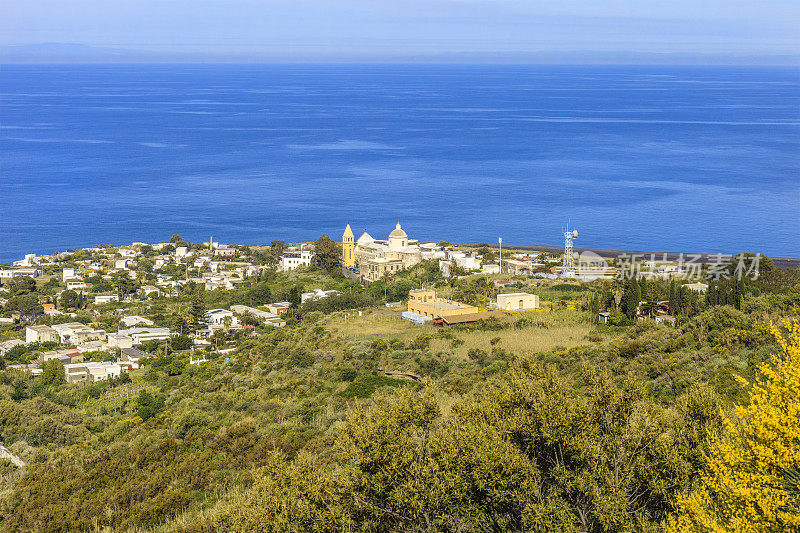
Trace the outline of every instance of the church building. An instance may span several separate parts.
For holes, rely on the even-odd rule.
[[[352,240],[354,236],[351,229],[348,225],[343,236],[343,266],[349,266],[348,261],[352,260],[359,271],[361,278],[371,282],[379,280],[385,275],[392,275],[401,270],[412,267],[422,261],[422,254],[418,241],[409,238],[398,222],[395,228],[389,235],[387,240],[375,240],[365,231],[354,244]]]

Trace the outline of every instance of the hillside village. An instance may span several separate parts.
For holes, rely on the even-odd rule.
[[[443,517],[432,530],[448,530],[452,519],[473,525],[464,530],[484,531],[484,523],[523,524],[530,513],[544,513],[551,524],[610,521],[630,530],[650,530],[675,511],[677,494],[697,482],[710,434],[722,425],[720,414],[747,399],[734,374],[751,380],[782,348],[771,326],[800,317],[800,270],[777,268],[763,255],[757,272],[751,255],[692,265],[664,258],[633,265],[625,258],[602,260],[592,255],[529,251],[487,244],[463,245],[417,242],[398,225],[383,240],[345,228],[341,240],[323,235],[314,242],[249,246],[187,242],[177,234],[164,243],[98,246],[26,258],[0,268],[0,529],[11,531],[107,530],[112,531],[285,531],[279,524],[300,524],[295,530],[343,530],[357,522],[360,530],[411,531],[423,512]],[[500,492],[514,501],[499,509],[482,499],[471,469],[487,470],[497,483],[518,479],[554,494],[538,504],[508,488]],[[523,439],[553,439],[576,453],[558,471],[544,447],[529,449],[515,435]],[[565,467],[575,479],[592,480],[582,495],[559,489]],[[447,473],[461,504],[436,493],[439,472]],[[610,456],[626,456],[625,485],[614,485]],[[423,473],[404,460],[423,450],[432,462]],[[609,513],[600,495],[613,493],[619,514]],[[368,465],[385,464],[398,477],[384,478]],[[602,413],[612,413],[625,432],[604,425]],[[651,495],[645,511],[630,498],[644,491]],[[496,462],[478,465],[490,450],[504,450]],[[535,459],[544,475],[524,466]],[[377,508],[393,501],[391,514]],[[749,272],[738,278],[745,257]]]
[[[186,352],[235,349],[236,340],[267,328],[283,328],[304,304],[343,294],[328,282],[302,290],[292,284],[293,274],[316,270],[332,274],[350,291],[375,292],[376,283],[386,287],[395,276],[422,264],[434,270],[426,286],[412,287],[390,296],[384,291],[385,305],[408,307],[399,317],[418,325],[429,321],[437,325],[467,324],[541,308],[534,287],[574,280],[613,280],[620,270],[612,265],[581,264],[575,272],[563,274],[563,255],[505,250],[483,244],[472,247],[420,241],[410,238],[398,223],[385,240],[377,240],[365,231],[357,240],[348,224],[338,244],[325,235],[316,242],[290,244],[274,240],[269,246],[237,246],[212,241],[190,244],[177,234],[168,242],[150,244],[139,242],[120,247],[107,245],[40,256],[32,254],[0,270],[0,304],[5,307],[0,323],[10,326],[0,344],[0,357],[11,351],[7,367],[39,375],[45,362],[55,360],[62,362],[67,383],[103,381],[139,367],[140,358],[155,355],[161,345]],[[475,275],[491,276],[496,298],[473,305],[436,296],[435,285]],[[675,322],[668,300],[649,302],[637,299],[635,318]],[[651,279],[684,279],[687,271],[673,261],[652,261],[641,275]],[[691,293],[705,293],[709,284],[684,280],[682,286]],[[595,320],[605,323],[612,319],[606,304],[598,312]],[[225,308],[209,308],[203,300],[227,300]],[[274,293],[284,301],[271,298],[277,278],[288,284]],[[342,311],[350,305],[333,304],[332,310]],[[152,314],[153,308],[160,311],[148,319],[135,313]],[[511,292],[522,285],[526,292]]]

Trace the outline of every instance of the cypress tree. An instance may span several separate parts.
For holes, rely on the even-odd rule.
[[[604,309],[616,310],[616,301],[613,292],[609,283],[605,281],[604,285],[602,305]]]
[[[194,293],[190,310],[190,326],[197,329],[200,325],[205,312],[205,305],[203,300],[203,296],[199,289]]]
[[[677,297],[675,279],[671,279],[669,287],[669,297],[668,295],[670,313],[673,315],[677,315],[677,308],[678,310],[677,301]]]
[[[622,301],[623,312],[630,318],[635,318],[637,308],[641,299],[641,291],[639,283],[636,278],[633,278],[626,283],[625,290]]]

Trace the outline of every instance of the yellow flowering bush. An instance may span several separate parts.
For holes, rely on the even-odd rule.
[[[749,389],[750,403],[746,406],[736,406],[734,418],[725,417],[720,435],[711,439],[706,472],[698,489],[679,498],[677,502],[677,514],[667,520],[667,532],[749,532],[800,531],[800,386],[800,323],[793,321],[784,324],[787,331],[784,335],[773,325],[772,330],[783,349],[770,364],[761,365],[759,374]]]

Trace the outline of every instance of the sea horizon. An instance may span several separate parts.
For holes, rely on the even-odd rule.
[[[796,171],[800,162],[800,70],[792,66],[353,64],[3,65],[0,107],[0,223],[0,262],[10,262],[30,253],[45,253],[107,242],[160,241],[177,232],[189,240],[265,244],[272,240],[309,241],[324,233],[337,238],[345,224],[382,238],[399,220],[413,239],[457,242],[506,242],[522,245],[559,245],[561,228],[570,222],[582,232],[575,246],[623,250],[660,250],[711,253],[760,252],[779,257],[800,257],[800,186]]]

